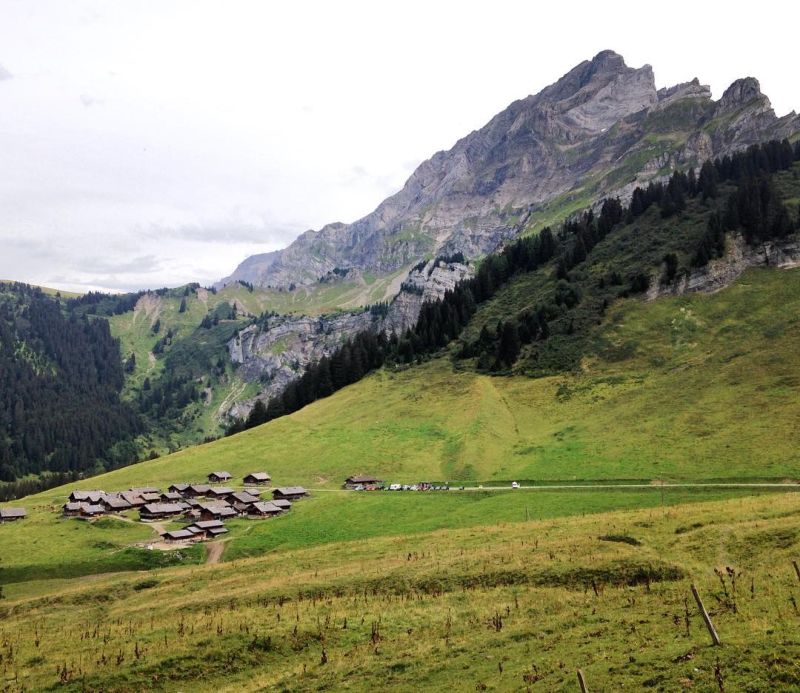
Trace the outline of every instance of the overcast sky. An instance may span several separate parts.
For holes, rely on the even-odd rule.
[[[757,76],[779,115],[800,107],[795,40],[800,12],[792,3],[670,3],[659,6],[637,2],[602,3],[468,2],[333,2],[143,1],[0,0],[0,276],[69,289],[133,289],[218,280],[249,254],[281,248],[306,229],[359,218],[400,187],[417,164],[483,124],[512,101],[537,91],[606,47],[618,51],[631,66],[653,65],[659,88],[696,77],[711,86],[716,99],[737,76]]]

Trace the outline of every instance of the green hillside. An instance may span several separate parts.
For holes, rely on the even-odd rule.
[[[751,270],[732,286],[713,295],[697,294],[648,302],[637,299],[622,300],[610,310],[595,352],[585,359],[581,372],[540,378],[486,376],[454,368],[446,357],[397,372],[385,369],[301,411],[239,435],[90,480],[84,486],[200,479],[219,466],[239,475],[263,466],[283,482],[337,487],[348,473],[370,472],[411,482],[425,478],[454,481],[653,478],[690,479],[800,476],[797,458],[800,356],[796,348],[800,334],[800,270]]]
[[[83,523],[59,519],[57,510],[73,487],[119,490],[137,486],[202,481],[211,470],[227,469],[239,480],[248,472],[267,469],[277,485],[299,484],[311,488],[313,497],[276,522],[234,522],[226,550],[228,557],[343,540],[556,516],[753,494],[750,488],[661,488],[656,482],[777,482],[800,479],[798,371],[800,270],[751,270],[725,291],[648,302],[629,298],[612,307],[600,332],[602,348],[585,359],[581,372],[541,378],[488,376],[454,368],[448,357],[398,371],[383,370],[296,413],[229,438],[185,450],[24,499],[32,521],[2,527],[0,534],[0,581],[53,577],[65,570],[63,552],[51,553],[54,538],[76,564],[75,574],[149,566],[149,551],[124,549],[155,534],[113,523],[103,531],[67,529]],[[356,494],[337,491],[345,476],[370,472],[390,481],[409,483],[425,480],[493,486],[516,480],[539,486],[561,482],[637,482],[646,488],[523,491],[520,495],[499,491],[451,492],[428,495]],[[201,560],[199,555],[165,557],[166,562]]]

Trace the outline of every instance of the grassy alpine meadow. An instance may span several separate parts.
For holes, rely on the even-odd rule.
[[[727,289],[712,295],[692,295],[649,302],[628,298],[611,307],[593,352],[587,355],[579,372],[539,378],[489,376],[454,369],[449,359],[440,358],[406,370],[383,370],[294,414],[240,434],[80,482],[79,487],[122,488],[145,484],[202,481],[210,471],[223,468],[240,478],[249,471],[268,470],[276,483],[335,488],[350,474],[373,473],[388,481],[464,481],[648,479],[696,480],[797,479],[799,474],[800,369],[800,270],[752,270]]]
[[[441,530],[404,536],[376,537],[289,550],[217,565],[174,568],[157,573],[128,573],[85,581],[61,581],[55,594],[8,595],[0,607],[0,668],[6,690],[200,690],[447,690],[577,690],[576,669],[581,668],[592,690],[796,690],[800,677],[800,581],[792,564],[800,551],[800,495],[781,495],[605,513],[556,520],[500,521],[490,527]],[[714,647],[690,591],[695,584],[722,643]]]
[[[658,482],[796,482],[800,475],[798,422],[800,418],[798,332],[800,309],[800,270],[749,271],[731,287],[713,295],[694,295],[655,301],[625,300],[611,308],[597,340],[597,349],[584,359],[580,372],[540,378],[519,376],[493,377],[455,369],[446,356],[406,370],[383,370],[300,411],[249,431],[45,492],[20,501],[31,513],[26,521],[0,526],[0,582],[13,586],[27,581],[203,561],[202,548],[154,559],[155,554],[133,546],[155,536],[152,528],[119,519],[90,523],[60,518],[58,511],[73,488],[113,491],[146,485],[164,488],[175,482],[204,482],[209,472],[222,469],[233,473],[236,487],[249,471],[269,471],[275,485],[303,485],[313,496],[276,521],[238,521],[233,524],[222,560],[335,542],[507,522],[604,512],[618,508],[655,507],[663,502]],[[347,475],[372,473],[390,483],[443,482],[487,487],[485,491],[345,493],[338,490]],[[761,492],[755,488],[669,488],[662,493],[665,504],[739,497]],[[557,489],[514,492],[489,491],[488,486],[509,486],[512,479],[536,486],[581,483],[637,483],[654,488]]]

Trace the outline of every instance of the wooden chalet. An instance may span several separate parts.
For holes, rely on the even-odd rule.
[[[173,491],[167,491],[160,494],[160,500],[167,502],[178,502],[184,499],[181,493]]]
[[[145,520],[150,520],[174,517],[181,514],[187,510],[188,506],[183,503],[149,503],[142,506],[140,510],[140,519]]]
[[[80,516],[87,518],[97,517],[102,515],[106,513],[105,507],[99,504],[83,503],[82,502],[81,507]]]
[[[243,513],[247,511],[248,507],[255,503],[259,502],[259,498],[243,491],[233,493],[227,496],[227,500],[239,513]]]
[[[72,517],[80,515],[83,504],[79,502],[66,502],[62,508],[64,516],[72,516]]]
[[[121,512],[129,509],[133,507],[127,500],[119,496],[115,496],[107,495],[102,499],[100,504],[104,507],[106,511],[113,512]]]
[[[196,535],[186,529],[180,529],[166,532],[160,536],[167,542],[182,541],[190,541],[196,538]]]
[[[209,474],[208,479],[209,483],[220,483],[228,481],[232,479],[233,477],[229,472],[225,471],[217,471]]]
[[[27,513],[25,508],[7,508],[0,508],[0,523],[11,522],[20,520],[26,518]]]
[[[187,527],[186,529],[196,534],[196,536],[206,538],[212,538],[228,532],[228,529],[226,528],[221,520],[212,520],[208,521],[198,521]]]
[[[235,490],[229,487],[210,487],[207,496],[215,499],[220,499],[225,498],[234,494]]]
[[[297,486],[292,486],[290,487],[281,487],[273,490],[273,498],[276,499],[293,501],[301,499],[309,494],[307,492],[303,487]]]
[[[291,509],[292,505],[291,501],[284,499],[274,499],[270,502],[279,508],[284,512],[288,512]]]
[[[173,484],[168,487],[168,492],[174,493],[185,494],[190,485],[185,483],[176,483],[178,484]]]
[[[69,497],[69,501],[74,502],[85,502],[93,504],[98,504],[102,499],[106,495],[104,491],[99,490],[85,491],[76,490],[71,493]]]
[[[200,517],[202,521],[218,520],[222,520],[236,517],[237,513],[236,509],[227,504],[215,504],[209,503],[207,504],[201,504],[199,508],[200,512]]]
[[[120,492],[119,497],[124,499],[126,501],[133,507],[139,507],[143,505],[147,502],[142,496],[136,493],[130,491]]]
[[[147,503],[157,503],[162,500],[160,492],[141,492],[140,495],[143,500]]]
[[[347,478],[344,484],[344,488],[353,489],[359,486],[376,486],[381,485],[383,481],[374,476],[364,475],[359,476],[352,476]]]
[[[273,517],[282,514],[284,511],[273,502],[268,501],[266,502],[259,502],[249,505],[246,511],[249,516],[258,517]]]
[[[207,495],[210,489],[210,486],[202,484],[193,484],[188,486],[184,492],[184,496],[195,498],[208,496]]]
[[[262,485],[271,483],[271,477],[268,473],[264,472],[254,472],[249,474],[244,477],[243,482],[245,484]]]

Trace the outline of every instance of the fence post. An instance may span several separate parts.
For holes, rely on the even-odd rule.
[[[698,606],[699,610],[714,644],[714,646],[720,646],[721,644],[719,637],[711,621],[710,617],[703,604],[699,594],[694,584],[691,584],[691,590]]]

